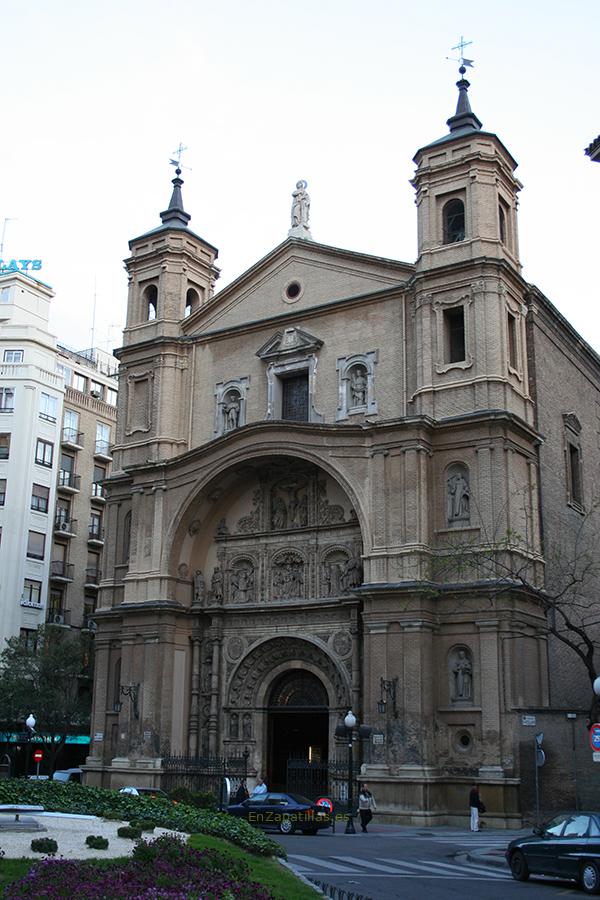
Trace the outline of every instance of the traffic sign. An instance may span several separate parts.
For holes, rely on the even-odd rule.
[[[35,762],[41,762],[43,758],[43,751],[40,749],[36,749],[34,752],[33,757]]]
[[[589,739],[592,750],[596,751],[600,751],[600,723],[596,723],[591,726],[589,733]]]
[[[333,804],[332,800],[326,797],[321,797],[315,801],[316,805],[325,808],[330,812],[334,811],[333,810]]]

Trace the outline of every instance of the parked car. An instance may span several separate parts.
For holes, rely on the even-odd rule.
[[[268,792],[248,799],[239,804],[234,804],[227,807],[227,812],[232,815],[243,818],[251,824],[266,829],[276,829],[283,834],[290,834],[297,830],[301,831],[305,834],[316,834],[319,829],[330,827],[332,823],[330,812],[300,795],[292,793],[278,793]]]
[[[52,780],[64,782],[73,782],[82,783],[82,772],[81,768],[73,768],[69,768],[65,770],[59,770],[55,771],[52,777]]]
[[[600,894],[600,813],[578,812],[561,814],[540,828],[535,828],[532,835],[518,838],[511,842],[506,851],[506,857],[515,880],[524,881],[531,875],[553,876],[577,881],[585,893]]]
[[[151,799],[169,799],[168,795],[162,790],[158,788],[150,787],[128,786],[124,786],[118,791],[120,793],[138,797],[148,797]]]

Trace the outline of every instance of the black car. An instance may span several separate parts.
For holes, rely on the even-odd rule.
[[[330,827],[332,820],[329,812],[303,796],[293,793],[280,793],[269,792],[252,797],[239,804],[230,805],[226,811],[235,816],[243,818],[251,824],[266,829],[276,829],[283,834],[290,834],[297,830],[301,831],[305,834],[316,834],[319,829]]]
[[[514,878],[522,882],[536,874],[576,880],[585,892],[592,894],[600,894],[600,813],[563,813],[540,828],[535,828],[532,835],[515,839],[508,845],[506,857]]]

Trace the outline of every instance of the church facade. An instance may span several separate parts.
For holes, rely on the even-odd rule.
[[[109,785],[160,783],[165,756],[214,757],[247,755],[249,776],[263,775],[273,788],[287,785],[290,759],[323,766],[346,758],[334,735],[348,710],[374,731],[356,749],[382,814],[401,822],[445,822],[465,813],[467,790],[474,779],[485,787],[486,805],[499,825],[519,822],[520,732],[524,708],[546,709],[551,701],[547,621],[539,602],[516,581],[497,586],[508,557],[538,585],[544,579],[542,481],[548,471],[547,503],[582,505],[583,485],[565,484],[579,472],[580,457],[564,456],[564,427],[580,449],[587,435],[566,394],[549,441],[539,429],[539,371],[572,362],[576,342],[587,381],[598,379],[598,360],[539,293],[522,279],[518,243],[516,162],[496,135],[485,131],[470,108],[464,76],[447,136],[417,151],[415,178],[419,254],[415,265],[334,248],[311,240],[306,182],[295,187],[289,238],[223,290],[215,293],[217,249],[189,229],[178,172],[162,225],[130,242],[128,316],[122,345],[117,437],[107,489],[105,562],[98,606],[92,748],[87,763],[87,782]],[[538,320],[560,331],[564,345],[534,364]],[[463,565],[466,552],[493,545],[488,558],[496,571]],[[562,460],[559,473],[542,457],[547,447]],[[496,548],[504,534],[527,536]]]

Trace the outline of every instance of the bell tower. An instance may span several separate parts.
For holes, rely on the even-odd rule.
[[[513,174],[517,163],[496,135],[482,130],[481,122],[471,109],[468,93],[470,84],[464,77],[466,70],[461,64],[456,113],[448,119],[449,133],[418,151],[414,159],[418,169],[413,180],[418,212],[418,252],[417,271],[423,272],[452,263],[482,258],[503,260],[519,273],[521,269],[518,252],[517,209],[517,195],[522,186]]]
[[[413,395],[414,411],[437,417],[464,414],[487,409],[504,409],[532,422],[532,406],[528,388],[524,297],[526,286],[522,279],[518,248],[517,195],[522,186],[514,175],[517,163],[496,134],[482,130],[482,124],[471,108],[463,58],[460,62],[456,113],[447,120],[449,133],[418,150],[414,159],[417,169],[412,183],[415,188],[418,217],[418,258],[416,262],[414,320],[418,353],[416,364],[416,389]]]
[[[191,217],[184,209],[181,190],[183,183],[178,164],[171,199],[167,209],[160,213],[161,225],[129,242],[131,255],[125,262],[129,283],[126,325],[123,336],[123,346],[116,352],[121,361],[120,413],[115,460],[117,466],[166,459],[188,450],[188,415],[192,386],[189,366],[191,322],[186,321],[210,299],[219,271],[215,264],[218,250],[187,227]]]

